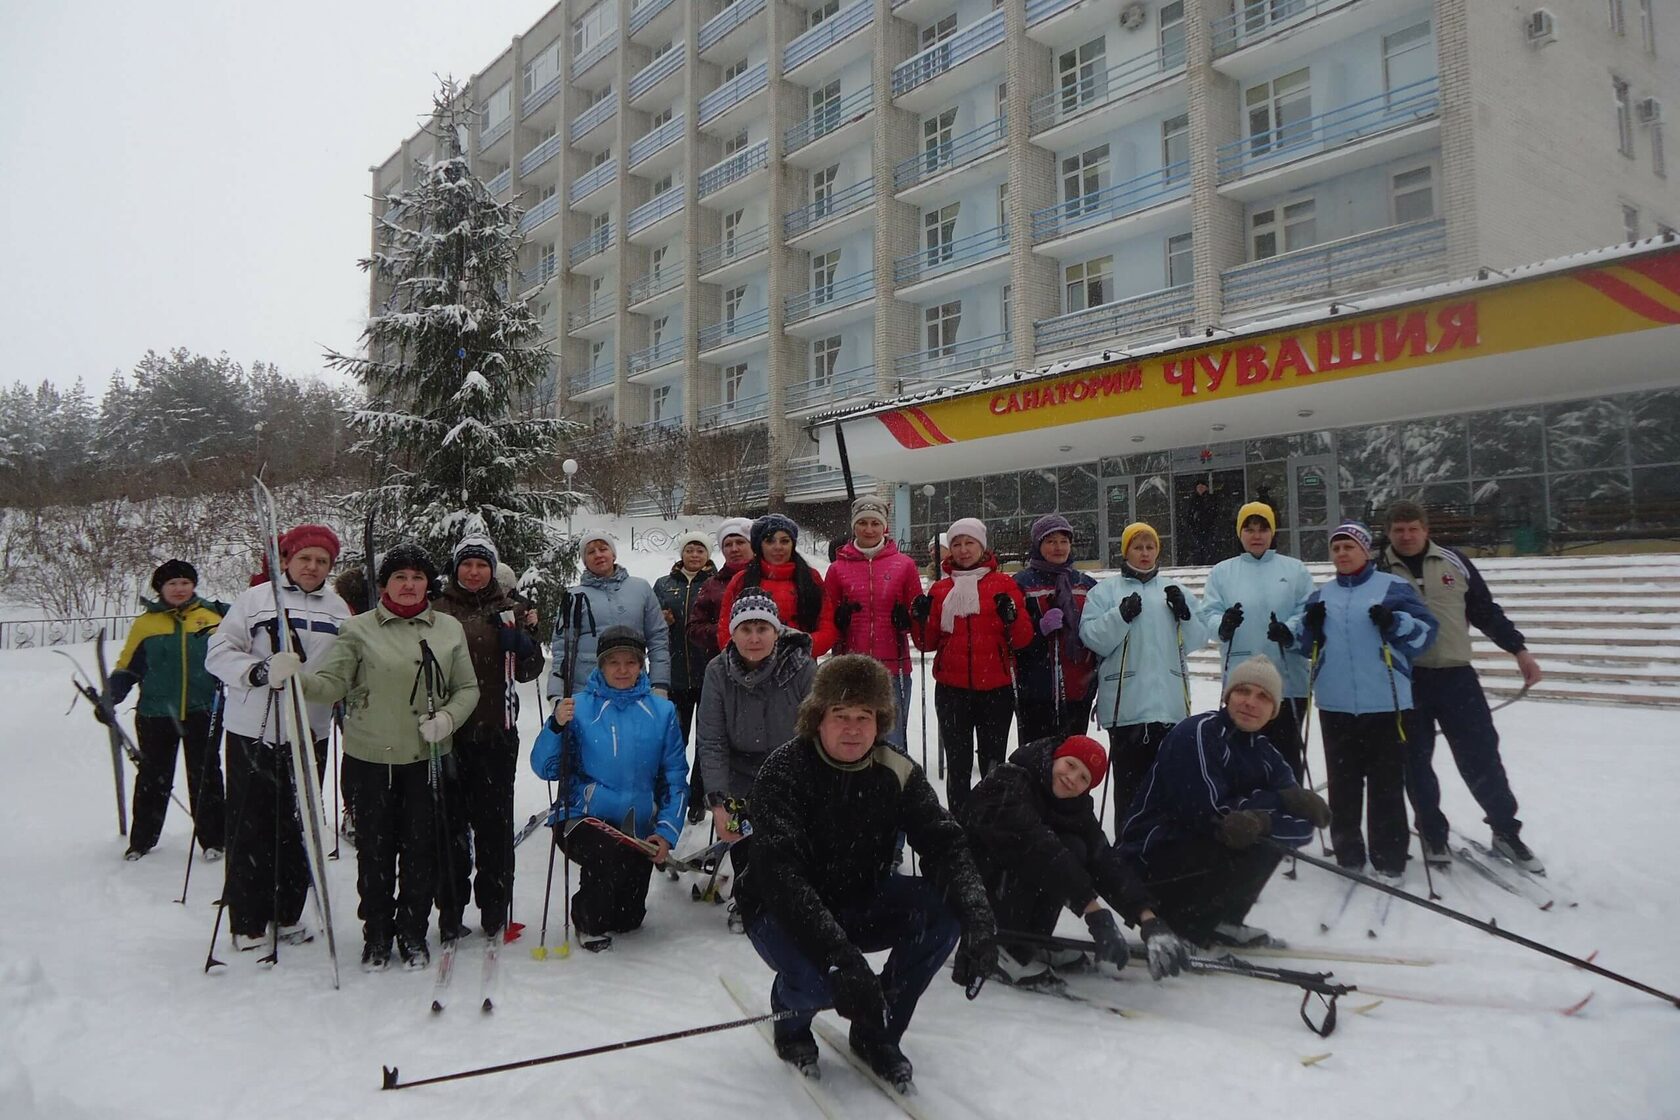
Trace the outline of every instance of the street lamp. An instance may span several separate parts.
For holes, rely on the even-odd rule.
[[[572,518],[575,505],[575,496],[573,488],[573,479],[579,469],[579,465],[575,459],[567,458],[562,462],[562,470],[567,480],[567,536],[572,537]]]

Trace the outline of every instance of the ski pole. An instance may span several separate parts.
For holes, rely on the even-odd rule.
[[[1493,706],[1490,710],[1490,714],[1495,713],[1525,698],[1529,693],[1532,686],[1525,682],[1518,693],[1506,699],[1497,705]]]
[[[546,945],[547,926],[551,900],[552,884],[556,845],[551,842],[548,859],[548,867],[538,945],[532,949],[532,957],[537,960],[547,959],[548,951]]]
[[[1118,673],[1116,680],[1116,692],[1110,728],[1119,728],[1119,723],[1125,671],[1131,634],[1129,630],[1122,643]],[[1113,747],[1111,742],[1110,753],[1110,765],[1106,769],[1101,790],[1099,794],[1099,828],[1103,824],[1106,813],[1107,799],[1106,791],[1114,768]],[[1121,825],[1118,819],[1116,829]],[[1117,807],[1117,818],[1120,813]]]
[[[1420,832],[1418,838],[1426,882],[1427,897],[1431,901],[1440,901],[1441,897],[1435,890],[1433,883],[1433,877],[1427,849]]]
[[[330,721],[331,745],[331,764],[333,768],[334,806],[334,847],[327,855],[328,860],[339,860],[342,828],[342,812],[339,785],[339,775],[341,768],[340,745],[342,709],[336,705]]]
[[[192,868],[198,840],[198,826],[195,818],[189,839],[188,856],[181,897],[174,901],[185,906],[187,898]],[[204,753],[201,759],[199,780],[196,789],[202,791],[207,780],[208,764],[212,754],[212,741],[206,743],[202,749]],[[179,720],[174,720],[181,739],[183,754],[188,734],[185,725]],[[211,727],[215,725],[215,717],[212,716]]]
[[[382,1090],[402,1089],[481,1076],[619,1051],[781,1020],[797,1015],[795,1010],[782,1010],[754,1016],[554,1054],[408,1081],[400,1081],[398,1067],[382,1066]]]
[[[1311,788],[1313,784],[1310,768],[1309,755],[1310,734],[1312,723],[1312,703],[1317,673],[1320,667],[1320,644],[1315,640],[1311,653],[1309,667],[1309,675],[1300,732],[1302,765],[1307,787]],[[1331,853],[1324,835],[1324,829],[1317,830],[1320,841],[1322,855],[1327,859]],[[1280,645],[1280,651],[1284,648]]]
[[[1404,725],[1403,713],[1398,700],[1397,685],[1395,678],[1391,648],[1385,639],[1381,645],[1391,691],[1391,698],[1393,705],[1399,742],[1403,744],[1407,742],[1407,737]]]
[[[1360,883],[1482,931],[1633,988],[1680,1008],[1680,996],[1661,990],[1600,966],[1590,960],[1569,954],[1545,944],[1509,931],[1490,921],[1484,921],[1377,880],[1365,874],[1304,853],[1296,853],[1299,859],[1347,879]],[[1288,852],[1287,845],[1270,838],[1264,838],[1264,842],[1281,851]]]
[[[1182,628],[1182,621],[1175,616],[1175,629],[1180,667],[1186,718],[1190,716],[1192,707],[1188,677],[1187,661]]]

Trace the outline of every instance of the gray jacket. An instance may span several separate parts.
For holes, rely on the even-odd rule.
[[[581,689],[596,666],[597,636],[613,625],[625,625],[639,632],[647,643],[649,681],[654,688],[669,689],[670,679],[669,634],[661,608],[651,585],[645,580],[629,575],[623,567],[616,565],[611,575],[599,576],[586,571],[578,585],[570,589],[570,608],[557,619],[552,641],[552,664],[547,691],[550,701],[562,698],[568,628],[577,627],[577,660],[570,673],[574,689]]]
[[[709,805],[719,805],[726,797],[745,799],[767,754],[795,737],[796,712],[811,687],[817,668],[810,654],[810,635],[788,630],[778,642],[772,655],[758,666],[748,671],[732,645],[708,664],[696,717],[697,757]]]

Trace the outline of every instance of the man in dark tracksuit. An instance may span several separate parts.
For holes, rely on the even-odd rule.
[[[1472,665],[1471,624],[1516,659],[1526,687],[1542,679],[1539,664],[1525,648],[1524,638],[1493,598],[1482,576],[1463,553],[1429,540],[1427,513],[1413,501],[1396,501],[1388,511],[1390,545],[1382,553],[1380,568],[1410,581],[1441,625],[1436,643],[1413,663],[1413,708],[1407,719],[1406,788],[1428,859],[1439,864],[1448,860],[1448,822],[1440,808],[1440,787],[1431,767],[1437,724],[1443,733],[1466,785],[1483,810],[1493,833],[1493,847],[1519,866],[1538,874],[1545,869],[1519,836],[1522,825],[1516,816],[1517,804],[1499,754],[1499,739],[1480,681]]]

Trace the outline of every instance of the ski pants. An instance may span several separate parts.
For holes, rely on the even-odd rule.
[[[450,935],[462,925],[462,917],[469,899],[476,899],[484,932],[503,929],[507,921],[515,871],[513,846],[514,786],[520,745],[517,731],[473,723],[454,733],[445,768],[447,821],[451,841],[438,883],[437,898],[441,936]]]
[[[1007,687],[981,691],[937,683],[935,689],[935,706],[938,720],[939,738],[947,773],[947,807],[953,816],[959,813],[970,791],[977,739],[980,779],[984,778],[994,767],[1004,761],[1014,709],[1013,690]]]
[[[137,745],[141,755],[141,764],[134,788],[129,848],[142,853],[151,850],[159,839],[169,805],[176,770],[177,742],[185,755],[189,798],[197,841],[205,850],[225,848],[226,813],[219,743],[210,743],[212,716],[208,711],[192,712],[178,722],[174,716],[136,716]]]
[[[646,898],[655,866],[646,855],[594,828],[574,822],[569,836],[555,829],[556,841],[566,855],[579,865],[579,885],[571,900],[571,921],[580,934],[599,935],[624,932],[640,928],[646,916]]]
[[[1041,873],[1043,867],[1030,865],[1027,861],[1009,862],[976,851],[975,855],[999,929],[1046,935],[1054,933],[1060,912],[1070,904],[1065,896],[1051,891]],[[1091,855],[1084,841],[1078,836],[1057,834],[1057,838],[1081,866],[1087,866]]]
[[[1305,756],[1303,740],[1303,717],[1305,713],[1305,700],[1297,698],[1285,698],[1280,704],[1278,714],[1261,730],[1290,766],[1298,784],[1305,785]]]
[[[228,802],[230,808],[224,893],[232,932],[252,939],[265,935],[269,922],[290,926],[300,921],[310,884],[310,874],[294,788],[290,748],[248,738],[230,731],[226,734]],[[325,773],[328,745],[324,738],[313,743],[318,778]]]
[[[886,1040],[898,1042],[908,1025],[922,995],[955,946],[961,933],[959,922],[944,901],[942,890],[926,877],[890,875],[882,879],[867,902],[835,911],[834,917],[853,945],[863,953],[891,950],[879,977],[889,1011]],[[747,933],[757,953],[776,974],[770,997],[772,1010],[794,1010],[798,1015],[775,1023],[777,1038],[805,1034],[816,1011],[834,1006],[826,975],[826,963],[813,961],[803,952],[785,923],[766,909],[748,922]]]
[[[1361,868],[1367,857],[1366,837],[1361,832],[1362,806],[1367,816],[1370,862],[1375,871],[1396,874],[1404,871],[1409,844],[1404,787],[1404,755],[1394,711],[1358,714],[1319,711],[1328,775],[1328,802],[1332,816],[1330,831],[1337,862],[1343,867]]]
[[[1140,871],[1156,902],[1153,909],[1178,935],[1197,945],[1209,945],[1215,928],[1222,923],[1242,924],[1282,857],[1276,849],[1262,844],[1238,851],[1226,847],[1211,835],[1190,838],[1152,853]]]
[[[356,822],[358,910],[366,943],[388,947],[394,934],[412,942],[425,940],[436,885],[440,832],[435,810],[437,795],[431,784],[429,760],[397,765],[367,762],[346,754],[343,760],[343,786]]]
[[[1431,765],[1438,724],[1466,786],[1486,814],[1484,819],[1496,834],[1517,836],[1522,826],[1516,815],[1518,805],[1499,754],[1499,739],[1485,695],[1473,667],[1413,668],[1413,705],[1406,722],[1407,740],[1405,751],[1406,785],[1420,835],[1433,843],[1446,844],[1449,824],[1440,807],[1440,787]]]
[[[908,755],[908,726],[913,689],[911,676],[907,673],[896,671],[889,664],[896,708],[896,715],[893,727],[886,733],[886,739],[899,753]]]
[[[1160,744],[1175,724],[1154,722],[1108,727],[1110,780],[1113,786],[1116,812],[1114,831],[1118,834],[1136,794],[1154,763]]]
[[[690,810],[704,810],[706,803],[698,752],[694,747],[692,736],[694,715],[701,697],[701,689],[690,689],[672,690],[668,697],[676,708],[684,743],[689,746],[693,756],[689,778],[689,797],[688,806]]]
[[[1018,705],[1018,741],[1023,745],[1038,739],[1051,736],[1085,735],[1088,731],[1094,698],[1092,693],[1080,698],[1065,699],[1060,706],[1060,718],[1054,697],[1030,694],[1023,688]]]

